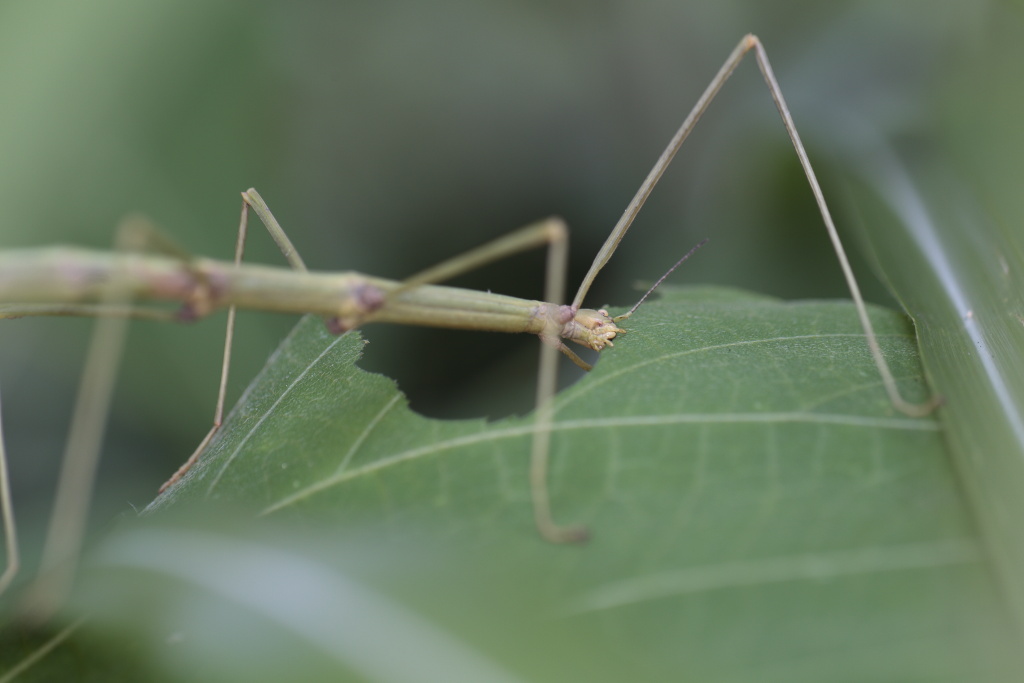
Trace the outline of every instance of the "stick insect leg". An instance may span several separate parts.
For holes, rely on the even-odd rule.
[[[295,247],[254,187],[242,193],[242,205],[234,261],[235,266],[240,265],[243,258],[248,229],[248,214],[250,207],[255,211],[284,257],[293,269],[303,272],[307,271],[305,264]],[[187,460],[159,489],[160,494],[181,479],[195,463],[220,429],[223,421],[236,315],[236,307],[231,305],[228,309],[224,350],[218,396],[211,428]]]
[[[530,478],[535,524],[542,538],[554,543],[574,543],[586,541],[589,537],[588,528],[579,525],[563,526],[555,522],[551,511],[550,494],[548,489],[551,436],[554,414],[554,398],[557,388],[557,352],[565,346],[559,341],[560,347],[549,342],[541,344],[536,397],[536,419],[531,452]],[[551,242],[548,252],[546,272],[545,301],[558,302],[563,300],[568,266],[568,237],[567,230],[563,223],[560,238]],[[558,339],[558,321],[549,318],[542,339]]]
[[[211,428],[194,451],[185,462],[159,489],[160,494],[168,488],[181,479],[195,463],[221,427],[223,419],[236,315],[236,306],[229,306],[227,314],[225,341],[218,394]],[[246,194],[244,192],[235,251],[234,266],[240,265],[244,255],[245,242],[247,237],[247,228],[249,204]],[[300,270],[306,271],[305,266],[278,225],[279,235],[275,235],[274,230],[268,227],[279,246],[278,236],[282,236],[290,248],[290,252],[281,247],[283,253],[294,267],[293,258],[297,260]]]
[[[531,451],[530,481],[535,523],[543,539],[556,543],[579,542],[586,540],[588,532],[584,526],[560,526],[553,519],[548,488],[548,469],[551,435],[554,414],[553,401],[556,392],[558,351],[563,351],[578,364],[582,363],[559,339],[560,321],[549,316],[542,334],[536,398],[536,419]],[[544,299],[547,303],[563,301],[568,257],[568,229],[560,219],[549,219],[520,230],[461,256],[444,262],[403,281],[402,289],[418,285],[436,282],[523,250],[544,244],[548,244]]]
[[[0,515],[2,521],[5,543],[5,551],[6,561],[4,570],[0,577],[0,595],[2,595],[13,581],[20,567],[20,557],[15,520],[9,482],[6,453],[4,446],[2,428],[2,417],[0,417]]]
[[[900,411],[911,416],[920,416],[930,413],[938,404],[938,398],[934,397],[923,404],[915,404],[903,398],[877,340],[858,286],[819,184],[762,44],[756,36],[748,34],[737,45],[699,99],[653,167],[607,239],[582,283],[573,304],[576,309],[580,306],[595,277],[608,261],[658,181],[710,103],[748,52],[753,51],[757,62],[810,186],[839,262],[857,311],[871,354],[891,403]]]
[[[420,272],[404,280],[399,288],[389,293],[391,297],[416,286],[440,282],[517,253],[547,245],[548,249],[545,302],[557,302],[562,300],[567,267],[568,249],[568,231],[563,221],[552,218],[522,228],[500,238]],[[553,398],[556,389],[557,367],[557,352],[561,350],[578,364],[582,363],[560,340],[559,331],[563,322],[550,318],[546,323],[542,338],[537,390],[537,415],[532,447],[530,481],[536,525],[543,538],[556,543],[583,541],[588,533],[583,527],[563,527],[555,523],[552,517],[547,482],[548,463],[553,415]],[[243,194],[247,203],[253,207],[287,257],[291,253],[297,261],[293,265],[305,269],[290,242],[262,199],[254,189]]]
[[[562,322],[549,316],[542,334],[536,398],[536,419],[531,451],[530,481],[535,523],[543,539],[556,543],[581,542],[588,537],[587,528],[578,526],[561,526],[554,521],[551,511],[548,483],[548,464],[554,411],[553,400],[556,392],[558,351],[563,351],[578,364],[583,363],[558,339]],[[544,299],[547,303],[563,301],[568,257],[568,229],[560,219],[549,219],[521,229],[486,245],[424,271],[404,281],[401,289],[440,281],[520,251],[542,245],[548,244]]]
[[[558,339],[561,322],[549,317],[542,335],[536,397],[536,419],[531,451],[530,480],[535,522],[539,532],[544,539],[556,543],[579,542],[586,540],[589,534],[584,526],[560,526],[553,519],[548,488],[548,470],[551,435],[554,414],[553,401],[556,392],[558,351],[562,351],[582,367],[590,369]],[[403,281],[402,289],[443,280],[522,250],[544,244],[548,244],[544,299],[547,303],[563,301],[568,258],[568,229],[560,219],[549,219],[540,223],[529,226],[461,256],[444,262]]]
[[[39,576],[30,588],[24,604],[24,611],[31,620],[39,622],[48,619],[64,600],[73,581],[85,532],[88,508],[93,488],[105,426],[127,330],[128,318],[123,316],[99,317],[95,323],[86,362],[78,392],[56,492],[54,506],[42,553]],[[162,249],[169,245],[149,223],[138,217],[129,217],[118,226],[115,251],[141,251],[155,243]],[[114,285],[101,304],[114,310],[128,306],[129,292]]]

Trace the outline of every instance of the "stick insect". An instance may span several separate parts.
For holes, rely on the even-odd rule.
[[[322,314],[332,332],[340,334],[372,321],[533,334],[542,340],[536,394],[537,406],[529,472],[535,524],[541,537],[556,544],[586,540],[587,527],[560,524],[553,518],[547,480],[557,357],[559,351],[587,370],[590,366],[565,345],[568,340],[600,352],[626,331],[619,327],[636,309],[613,319],[606,311],[581,307],[592,283],[613,254],[651,192],[705,110],[747,53],[753,52],[809,184],[851,294],[871,354],[891,403],[906,415],[924,415],[935,403],[913,404],[903,399],[879,346],[858,287],[820,187],[764,49],[757,37],[748,34],[735,47],[661,154],[598,253],[571,303],[562,305],[567,253],[567,229],[559,219],[547,219],[398,282],[352,273],[310,273],[264,201],[254,189],[244,193],[234,262],[188,257],[147,233],[148,250],[123,245],[113,252],[66,249],[21,250],[0,256],[0,302],[15,302],[19,305],[0,310],[0,317],[57,313],[101,316],[83,379],[79,405],[69,438],[70,444],[89,443],[81,451],[67,450],[40,576],[63,575],[58,584],[47,586],[46,595],[60,596],[71,578],[82,535],[81,522],[86,508],[125,319],[132,316],[175,317],[164,312],[133,307],[136,300],[172,300],[184,303],[176,317],[194,319],[220,308],[228,308],[226,340],[219,392],[211,430],[182,468],[165,484],[167,488],[184,476],[217,432],[222,422],[236,308]],[[545,301],[532,301],[435,284],[514,253],[542,246],[548,247]],[[257,214],[288,261],[290,269],[241,263],[250,209]],[[0,502],[7,548],[7,565],[0,581],[0,593],[9,585],[18,567],[17,542],[3,460],[0,456]]]

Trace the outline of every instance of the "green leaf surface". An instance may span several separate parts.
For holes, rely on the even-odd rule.
[[[467,657],[512,680],[1012,680],[1014,637],[935,419],[904,418],[889,406],[849,303],[788,302],[722,289],[673,290],[631,318],[628,332],[589,375],[557,397],[551,485],[557,518],[591,525],[593,540],[582,547],[555,547],[540,541],[532,527],[527,473],[530,419],[436,421],[411,413],[391,380],[354,368],[363,345],[357,334],[331,338],[315,318],[302,321],[246,393],[198,465],[153,505],[143,520],[99,550],[89,593],[97,622],[148,636],[141,647],[165,649],[168,604],[182,633],[208,632],[210,604],[225,605],[213,633],[174,655],[195,667],[211,649],[224,681],[271,673],[285,643],[309,655],[311,678],[344,659],[343,670],[358,678],[374,669],[334,651],[355,643],[345,634],[362,620],[386,642],[393,631],[395,652],[419,652],[428,671],[432,649],[415,629],[386,625],[370,602],[350,601],[352,611],[334,609],[330,590],[320,603],[301,592],[316,575],[376,596],[451,645],[436,649],[446,666]],[[908,323],[899,314],[875,309],[871,315],[905,394],[927,396]],[[314,634],[298,630],[284,605],[308,604]],[[181,512],[203,511],[202,532],[172,526]],[[256,655],[250,628],[258,630],[269,646]],[[139,613],[163,614],[159,629]],[[252,519],[242,530],[222,520]],[[265,595],[283,596],[276,608]]]

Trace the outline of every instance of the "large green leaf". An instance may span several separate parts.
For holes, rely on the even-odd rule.
[[[1011,669],[1014,638],[935,419],[910,419],[893,412],[883,392],[850,304],[833,302],[785,303],[728,289],[672,291],[630,319],[630,331],[588,376],[558,396],[552,480],[555,513],[562,521],[589,523],[595,537],[582,548],[544,544],[533,532],[527,483],[530,420],[437,422],[411,413],[390,380],[352,367],[363,345],[357,334],[331,338],[316,319],[303,320],[253,383],[197,467],[150,507],[150,514],[110,540],[95,560],[86,600],[98,633],[130,634],[183,679],[213,667],[221,680],[323,675],[338,669],[380,680],[409,680],[388,670],[390,658],[407,656],[418,671],[477,672],[462,679],[587,680],[998,680]],[[908,323],[896,313],[874,310],[884,349],[906,393],[927,396]]]

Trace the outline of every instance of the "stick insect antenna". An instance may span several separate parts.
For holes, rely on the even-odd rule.
[[[615,322],[629,318],[645,301],[664,281],[670,275],[684,262],[709,241],[709,238],[706,238],[693,247],[653,284],[631,309],[626,313],[613,319]]]

